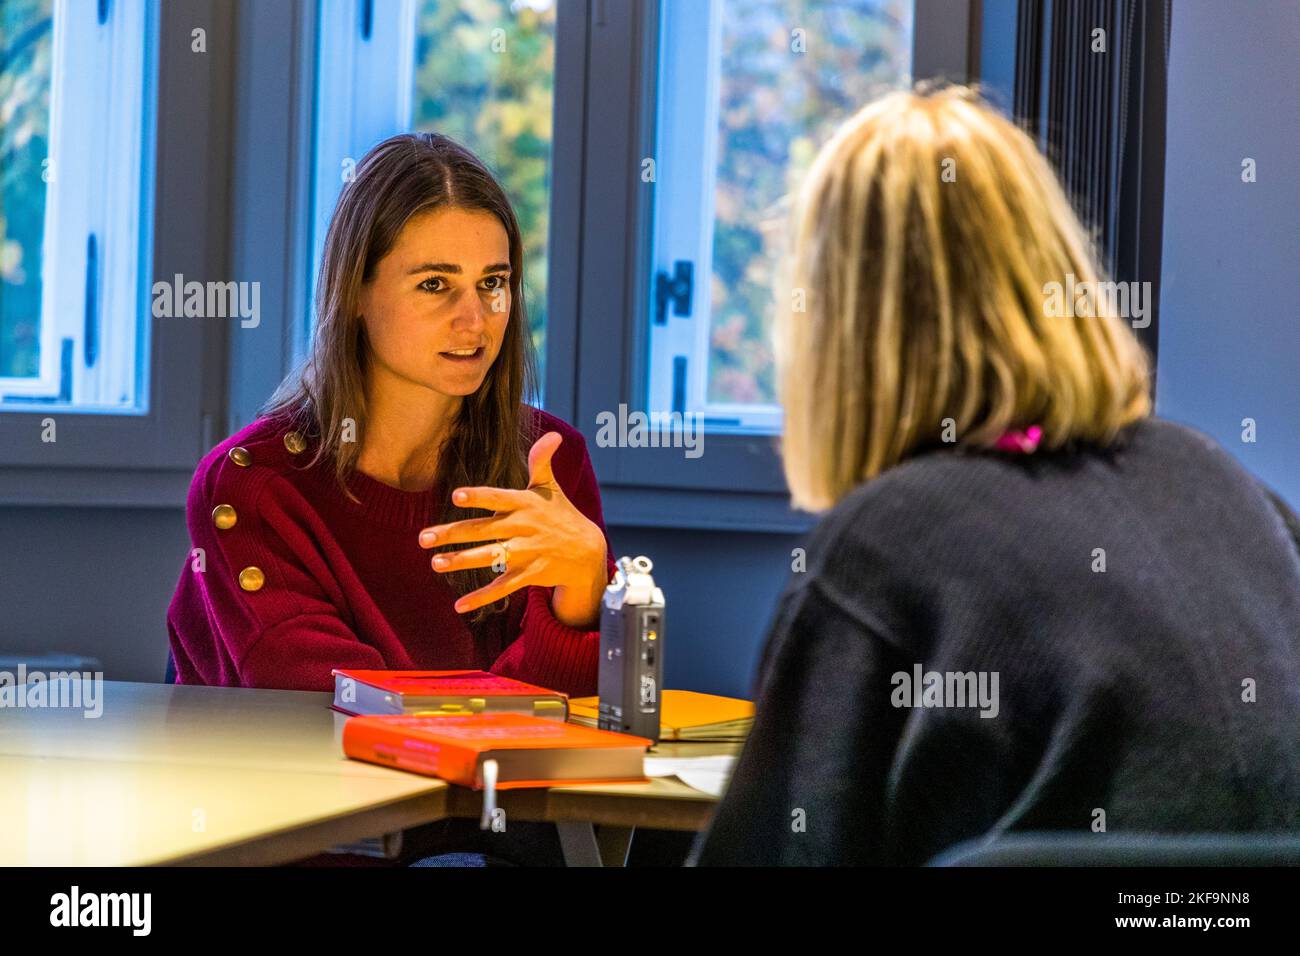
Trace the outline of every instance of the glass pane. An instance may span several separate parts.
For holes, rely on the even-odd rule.
[[[776,401],[770,330],[776,235],[770,225],[779,217],[778,203],[800,180],[819,148],[839,123],[884,89],[905,79],[910,71],[912,1],[904,0],[727,0],[722,12],[713,244],[707,394],[708,403],[770,404]]]
[[[477,0],[471,3],[450,3],[443,0],[421,0],[417,10],[414,90],[411,125],[416,131],[444,133],[473,150],[496,174],[514,205],[524,241],[525,289],[531,330],[540,361],[544,363],[547,290],[547,241],[550,186],[555,20],[555,0]]]
[[[49,155],[49,135],[52,37],[52,0],[5,0],[0,5],[0,378],[37,378],[40,364],[41,258],[47,189],[45,161]]]
[[[142,415],[146,410],[145,374],[150,312],[148,274],[152,177],[152,72],[156,5],[150,0],[120,0],[100,5],[74,0],[3,0],[0,4],[0,248],[0,411],[57,408]]]

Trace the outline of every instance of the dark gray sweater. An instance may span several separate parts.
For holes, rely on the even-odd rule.
[[[779,606],[760,669],[757,720],[728,791],[695,857],[700,864],[919,864],[958,841],[1007,830],[1228,831],[1300,829],[1300,551],[1280,504],[1209,438],[1159,419],[1132,426],[1114,449],[1017,456],[939,451],[916,457],[857,489],[828,514],[807,543],[807,572],[796,573]]]

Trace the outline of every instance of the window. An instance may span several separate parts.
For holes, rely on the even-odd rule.
[[[550,274],[554,304],[547,335],[566,346],[550,355],[549,403],[583,431],[601,486],[607,519],[611,524],[779,531],[806,531],[811,518],[791,510],[780,459],[773,355],[769,341],[786,197],[797,187],[821,144],[842,121],[881,92],[937,76],[963,81],[970,76],[973,3],[956,0],[639,0],[625,3],[560,0],[557,44],[553,233],[567,254],[553,257]],[[657,425],[657,443],[634,429],[633,413]]]
[[[229,320],[155,312],[154,281],[221,283],[229,279],[227,211],[230,207],[231,84],[223,54],[208,54],[215,36],[230,36],[234,11],[226,4],[195,8],[156,0],[3,0],[0,5],[0,243],[5,261],[0,293],[0,504],[181,506],[196,462],[220,435],[224,420],[224,362]]]
[[[390,135],[408,130],[448,134],[478,154],[499,179],[514,206],[523,235],[530,328],[541,360],[545,359],[552,108],[556,12],[553,0],[478,0],[474,4],[426,0],[400,0],[391,4],[349,0],[321,4],[316,133],[317,154],[313,243],[317,265],[325,233],[343,183],[369,147]]]
[[[86,412],[142,414],[148,411],[147,376],[152,158],[153,17],[146,0],[7,0],[0,9],[0,151],[4,173],[0,185],[0,412],[58,408]]]
[[[798,183],[817,151],[839,123],[883,90],[907,82],[911,59],[912,0],[661,0],[653,246],[648,362],[648,409],[701,414],[709,431],[777,431],[779,426],[770,335],[784,198]]]

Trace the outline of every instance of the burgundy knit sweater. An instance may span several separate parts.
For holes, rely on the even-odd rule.
[[[509,607],[471,630],[470,621],[452,608],[457,595],[429,563],[433,553],[418,546],[418,531],[437,522],[450,488],[407,493],[356,471],[348,481],[359,502],[348,501],[327,462],[307,469],[313,450],[281,420],[262,418],[218,445],[198,466],[188,496],[187,519],[192,545],[166,618],[179,683],[331,691],[333,668],[408,669],[483,669],[575,695],[595,694],[599,632],[572,629],[556,620],[550,609],[551,588],[529,587],[513,594]],[[599,490],[581,433],[553,416],[531,408],[537,435],[557,430],[564,439],[553,460],[554,475],[572,504],[604,531]]]

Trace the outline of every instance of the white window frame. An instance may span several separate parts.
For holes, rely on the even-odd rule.
[[[152,216],[152,144],[146,90],[154,87],[156,67],[149,51],[156,39],[146,0],[116,0],[100,5],[71,0],[55,0],[52,15],[50,150],[42,248],[39,370],[36,377],[0,377],[0,413],[31,410],[33,405],[70,411],[136,415],[148,413],[147,376],[141,362],[150,349],[147,286]],[[64,343],[71,343],[70,377],[64,376]],[[88,268],[93,241],[96,267]]]
[[[656,153],[652,276],[672,276],[677,261],[693,262],[693,289],[690,315],[678,316],[668,307],[664,325],[654,321],[655,302],[651,302],[647,410],[700,413],[709,432],[775,433],[780,430],[781,413],[778,404],[709,402],[708,392],[712,306],[711,301],[718,150],[718,109],[724,0],[704,0],[686,5],[677,0],[659,0],[658,145]],[[685,360],[684,402],[675,402],[677,361]]]
[[[329,222],[343,187],[349,161],[354,167],[371,147],[389,136],[410,129],[414,84],[415,39],[417,0],[321,0],[318,42],[313,190],[311,280],[313,290]]]

